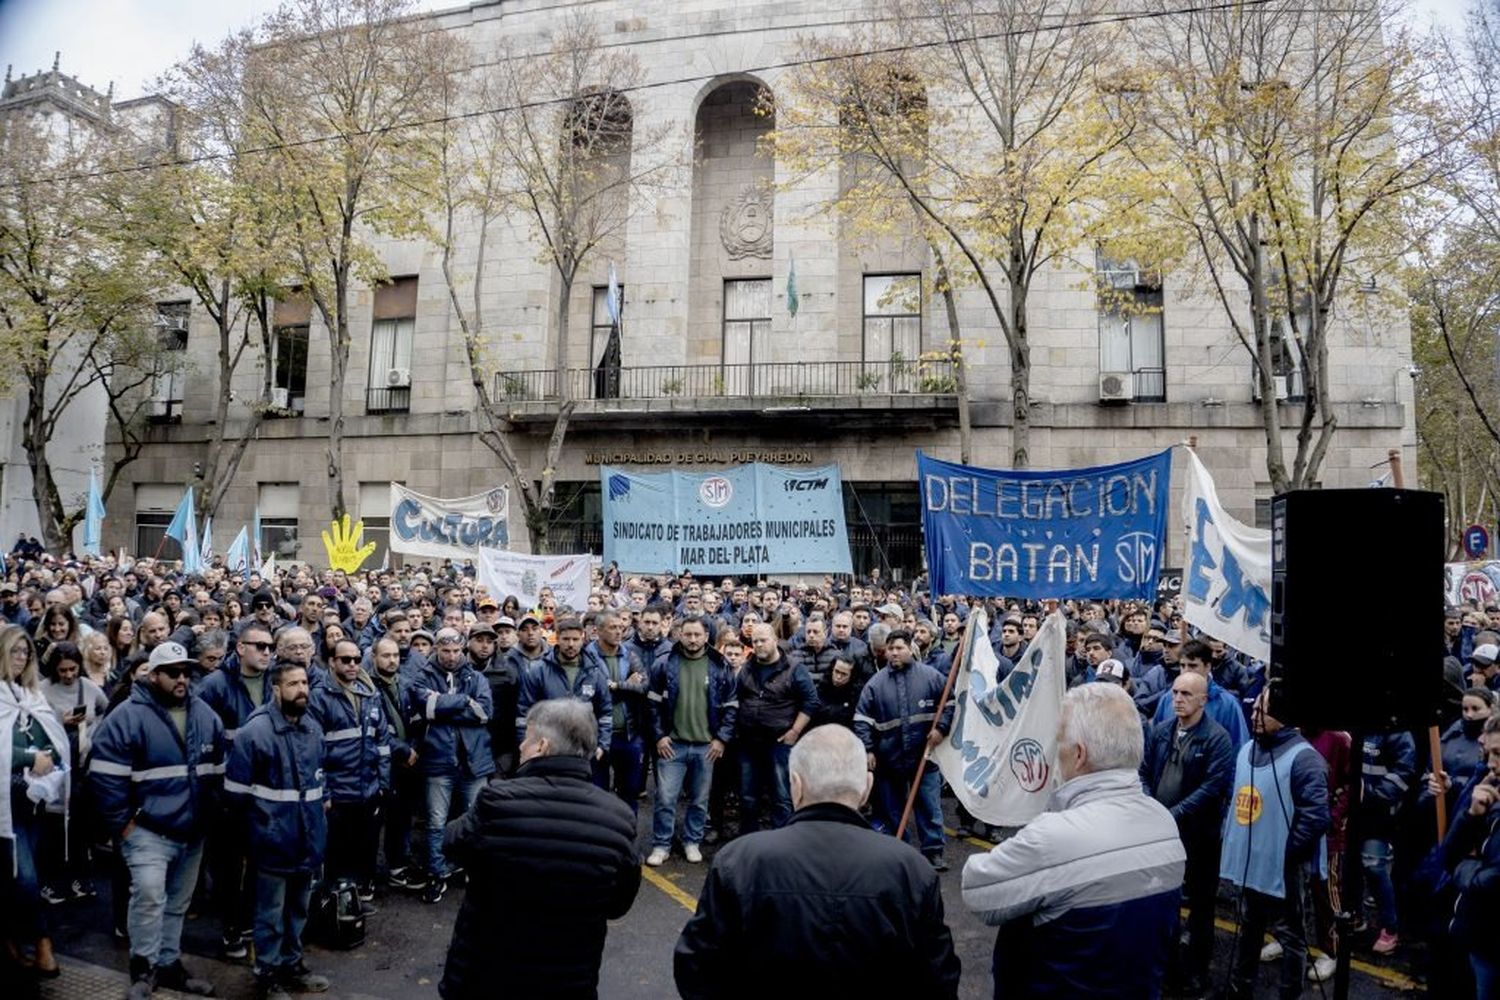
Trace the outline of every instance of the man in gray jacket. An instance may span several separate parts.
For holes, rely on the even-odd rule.
[[[989,924],[1000,926],[995,948],[994,997],[1141,997],[1158,995],[1176,936],[1185,857],[1175,821],[1164,806],[1144,794],[1138,775],[1143,748],[1137,709],[1122,687],[1087,683],[1066,692],[1058,727],[1058,765],[1063,784],[1053,792],[1046,812],[988,853],[970,857],[962,873],[963,902]]]

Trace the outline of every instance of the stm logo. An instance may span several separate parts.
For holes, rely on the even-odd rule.
[[[824,478],[804,480],[784,480],[783,486],[785,492],[802,492],[823,490],[828,487],[829,480]]]

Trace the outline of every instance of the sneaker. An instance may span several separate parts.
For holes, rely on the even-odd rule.
[[[69,887],[70,896],[75,900],[93,898],[97,896],[97,892],[87,882],[80,880],[73,880]]]
[[[1264,945],[1260,952],[1260,960],[1263,962],[1270,962],[1275,961],[1281,958],[1284,950],[1279,941],[1273,940]]]
[[[1310,981],[1321,983],[1331,980],[1334,976],[1336,969],[1336,961],[1334,957],[1325,955],[1315,959],[1309,968],[1307,976]]]
[[[1373,953],[1381,955],[1388,955],[1394,952],[1399,946],[1399,936],[1388,929],[1382,929],[1372,947]]]
[[[466,872],[463,867],[454,865],[450,869],[444,879],[451,884],[466,884]]]
[[[258,1000],[294,1000],[291,994],[286,988],[274,975],[266,974],[257,974],[255,985],[255,995]]]
[[[941,851],[932,851],[926,855],[927,859],[934,870],[938,872],[944,872],[949,870],[949,866],[945,860]]]
[[[225,958],[242,959],[248,956],[249,935],[236,932],[224,934],[221,940],[222,953]]]
[[[198,996],[214,996],[214,985],[208,981],[191,976],[179,959],[170,965],[156,967],[155,972],[155,981],[158,988],[173,990]]]
[[[422,892],[421,899],[424,904],[436,904],[442,900],[447,890],[447,883],[445,879],[440,877],[432,877]]]
[[[323,993],[328,991],[331,983],[327,977],[313,973],[301,961],[296,965],[282,971],[279,977],[281,984],[294,993]]]
[[[43,886],[40,890],[39,894],[42,900],[51,905],[58,905],[67,901],[68,897],[66,893],[49,886]]]
[[[646,859],[645,864],[651,867],[659,867],[669,858],[669,852],[668,848],[654,846]]]
[[[426,888],[429,880],[425,872],[414,866],[401,866],[390,870],[386,878],[387,883],[394,887],[413,891],[417,891]]]
[[[131,982],[126,995],[127,1000],[149,1000],[155,988],[156,982],[155,970],[151,966],[149,960],[132,956],[130,960],[130,968]]]
[[[698,844],[684,844],[684,851],[685,860],[689,863],[698,864],[703,861],[703,856],[700,848]]]
[[[359,883],[357,890],[357,894],[360,901],[365,903],[372,902],[375,897],[375,887],[373,881]]]

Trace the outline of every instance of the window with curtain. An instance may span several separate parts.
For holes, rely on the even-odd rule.
[[[910,390],[916,379],[917,362],[922,350],[922,286],[920,274],[867,275],[863,277],[863,317],[862,364],[859,388],[863,390],[886,391]]]
[[[1130,261],[1112,261],[1101,257],[1099,266],[1100,290],[1098,309],[1100,372],[1131,373],[1134,385],[1133,398],[1139,402],[1166,401],[1166,388],[1163,324],[1163,297],[1160,279],[1156,273],[1141,271]]]
[[[593,287],[591,322],[591,335],[590,368],[596,368],[602,360],[607,347],[611,328],[611,322],[607,305],[608,287],[602,285]],[[620,310],[622,325],[626,304],[626,287],[621,283],[618,287],[620,296]]]
[[[151,387],[150,419],[162,422],[176,422],[181,420],[185,389],[185,355],[188,337],[189,301],[157,303],[155,325],[163,352],[157,364]]]
[[[725,367],[724,376],[726,395],[743,395],[757,393],[760,380],[751,378],[752,365],[765,363],[771,324],[772,283],[770,278],[726,280],[724,284],[722,363]]]
[[[402,277],[378,286],[375,290],[366,410],[370,413],[405,412],[410,408],[412,352],[415,324],[417,281],[416,277]]]

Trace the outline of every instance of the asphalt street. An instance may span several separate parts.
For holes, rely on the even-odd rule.
[[[368,921],[368,939],[362,947],[345,953],[309,948],[307,963],[333,980],[331,998],[398,1000],[435,997],[446,949],[463,890],[455,888],[440,904],[428,906],[410,895],[387,889],[375,901],[380,911]],[[629,915],[610,926],[601,972],[599,995],[606,1000],[662,1000],[676,996],[672,975],[672,952],[679,931],[693,909],[713,848],[707,847],[705,865],[688,865],[677,852],[660,869],[646,869],[639,895]],[[964,968],[960,997],[973,1000],[991,997],[990,956],[994,933],[963,908],[958,888],[963,859],[990,845],[950,837],[946,856],[952,869],[942,876],[948,921]],[[110,935],[107,878],[100,878],[100,899],[51,906],[57,948],[65,964],[71,958],[120,971],[119,996],[125,989],[126,947]],[[212,918],[193,916],[186,925],[185,946],[189,967],[215,982],[220,996],[237,1000],[254,996],[248,963],[217,961],[218,925]],[[1382,959],[1358,952],[1350,995],[1361,1000],[1394,996],[1419,988],[1408,975],[1406,955]],[[1231,911],[1221,912],[1214,970],[1216,985],[1226,969],[1235,934]],[[1263,965],[1260,995],[1274,996],[1273,965]],[[649,847],[649,815],[643,802],[639,843],[643,855]],[[1308,983],[1304,997],[1332,996],[1332,987]],[[503,970],[496,969],[496,996],[503,996]],[[43,994],[64,998],[67,991],[58,988]]]

